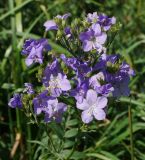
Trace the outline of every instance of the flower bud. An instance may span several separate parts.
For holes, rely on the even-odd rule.
[[[122,28],[122,24],[119,22],[120,23],[116,23],[116,24],[112,26],[110,31],[112,32],[116,32],[120,30]]]
[[[56,36],[57,40],[61,39],[63,35],[63,32],[60,30],[58,30]]]

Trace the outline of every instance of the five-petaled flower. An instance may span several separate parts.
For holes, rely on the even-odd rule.
[[[86,98],[82,100],[84,101],[81,103],[77,102],[77,108],[81,110],[83,110],[81,117],[82,117],[82,121],[85,123],[90,123],[93,119],[94,118],[98,120],[104,120],[106,118],[106,114],[104,110],[104,109],[107,105],[108,100],[107,99],[106,97],[102,96],[98,96],[96,92],[93,90],[91,89],[87,91]]]
[[[88,31],[84,32],[81,33],[79,37],[83,44],[83,50],[86,52],[96,49],[99,53],[103,51],[104,50],[105,50],[103,46],[102,45],[106,42],[107,36],[107,34],[106,33],[101,31],[101,27],[100,24],[96,23],[94,24],[92,24],[91,28],[88,29]]]

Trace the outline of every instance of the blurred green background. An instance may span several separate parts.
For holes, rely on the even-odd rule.
[[[15,90],[20,90],[24,82],[34,82],[33,77],[36,70],[33,68],[27,69],[24,63],[24,59],[20,53],[24,40],[30,37],[35,38],[43,37],[44,33],[43,23],[47,20],[52,18],[58,14],[63,14],[69,12],[72,14],[72,18],[81,16],[87,13],[98,12],[103,12],[110,16],[115,16],[118,22],[122,23],[122,28],[114,41],[110,49],[112,53],[120,53],[132,67],[136,72],[136,76],[132,79],[130,84],[131,92],[131,96],[127,98],[122,98],[111,106],[110,107],[108,115],[108,121],[105,123],[94,123],[78,137],[78,141],[74,148],[72,142],[75,141],[75,133],[68,137],[66,146],[64,149],[59,155],[60,159],[68,159],[64,156],[73,149],[73,153],[67,158],[69,159],[98,160],[131,160],[130,133],[128,114],[128,106],[130,106],[132,111],[133,136],[134,156],[134,160],[145,160],[145,79],[145,0],[0,0],[0,160],[8,160],[13,147],[16,142],[17,133],[21,132],[21,137],[17,148],[13,155],[13,159],[28,160],[26,159],[33,160],[37,159],[42,160],[56,159],[58,158],[49,155],[50,148],[46,148],[45,143],[46,139],[42,135],[44,134],[42,129],[34,125],[27,124],[27,120],[21,111],[9,109],[7,104],[9,99]],[[70,130],[78,127],[77,123],[68,123],[68,129]],[[57,50],[59,50],[59,46],[53,44]],[[55,130],[59,130],[58,126],[56,126]],[[51,133],[53,136],[54,132]]]

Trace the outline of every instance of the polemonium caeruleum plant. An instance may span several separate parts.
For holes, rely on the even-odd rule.
[[[71,13],[61,15],[57,15],[53,20],[49,20],[44,23],[45,32],[53,32],[56,36],[55,43],[57,43],[67,50],[69,54],[57,53],[55,51],[46,38],[38,39],[29,39],[25,41],[21,54],[25,56],[25,62],[28,67],[39,65],[37,77],[39,77],[38,81],[40,82],[39,87],[29,83],[25,83],[23,92],[14,94],[13,98],[11,98],[8,105],[13,108],[19,108],[30,114],[29,118],[35,123],[40,124],[44,124],[59,123],[63,126],[68,117],[68,113],[73,112],[79,120],[81,124],[88,124],[94,121],[106,120],[109,101],[113,99],[114,101],[122,96],[129,96],[130,92],[128,85],[129,85],[130,77],[134,76],[134,71],[130,67],[118,53],[109,54],[108,49],[112,40],[108,40],[108,35],[115,33],[119,30],[120,26],[116,21],[116,17],[108,17],[108,15],[95,13],[89,13],[86,17],[77,19],[68,24]]]

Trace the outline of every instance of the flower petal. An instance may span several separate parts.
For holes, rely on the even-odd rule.
[[[100,24],[96,23],[97,24],[93,24],[92,27],[92,28],[95,33],[95,35],[100,35],[101,33],[101,28]]]
[[[108,100],[106,97],[100,96],[102,97],[98,97],[97,102],[98,102],[97,106],[98,108],[102,108],[106,107]]]
[[[106,118],[106,114],[103,109],[97,108],[96,107],[93,111],[93,116],[94,114],[95,119],[100,120],[104,120]]]
[[[57,107],[59,112],[62,113],[66,111],[67,109],[67,105],[63,103],[58,103],[58,106]]]
[[[89,108],[89,105],[86,100],[87,99],[83,99],[82,103],[79,103],[77,100],[76,107],[81,110],[85,110]]]
[[[44,26],[46,29],[45,28],[46,31],[51,30],[57,30],[58,28],[56,24],[53,20],[49,20],[45,22],[44,25]]]
[[[28,66],[32,65],[33,61],[33,59],[28,57],[25,59],[26,66],[27,65]]]
[[[107,38],[107,34],[105,33],[100,34],[102,35],[97,36],[97,38],[96,39],[99,44],[104,44]]]
[[[86,97],[87,102],[90,106],[97,102],[97,94],[94,90],[90,89],[91,90],[88,90]]]
[[[93,49],[93,45],[94,45],[92,41],[85,40],[83,43],[83,49],[86,53],[87,52]]]
[[[81,117],[83,122],[85,123],[89,123],[93,120],[93,116],[92,115],[89,111],[89,109],[84,111],[83,110]]]
[[[80,32],[79,39],[82,41],[89,40],[90,38],[90,32],[82,32],[81,34]]]
[[[71,89],[71,86],[69,80],[65,79],[67,78],[65,76],[63,79],[59,81],[59,86],[61,87],[62,91],[67,91]]]

